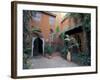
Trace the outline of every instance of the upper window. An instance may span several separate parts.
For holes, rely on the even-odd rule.
[[[55,23],[55,17],[50,16],[49,19],[49,23],[50,25],[54,25]]]
[[[32,18],[36,21],[40,21],[41,19],[41,14],[42,16],[41,12],[32,12],[32,16],[33,14]]]

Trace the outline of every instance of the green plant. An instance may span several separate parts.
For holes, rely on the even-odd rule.
[[[24,51],[24,55],[25,54],[29,56],[30,54],[31,56],[31,48],[28,48],[24,49],[23,53]]]
[[[24,54],[23,52],[23,67],[24,69],[28,69],[29,68],[31,64],[29,63],[27,63],[29,58],[30,58],[31,52],[31,48],[27,48],[23,50]]]
[[[81,64],[84,65],[91,65],[91,58],[89,54],[85,53],[81,53],[79,56]]]
[[[23,68],[26,69],[28,68],[27,63],[28,55],[27,54],[23,54]]]
[[[41,32],[40,28],[36,27],[35,26],[32,30],[32,32]]]
[[[30,59],[27,54],[23,54],[23,69],[29,69],[31,66],[31,62],[30,64],[29,59]]]
[[[68,50],[66,46],[65,45],[61,51],[62,58],[63,56],[66,60],[66,57]]]
[[[72,61],[73,61],[79,64],[80,65],[87,66],[91,65],[91,58],[89,54],[85,53],[79,53],[77,54],[72,54]]]
[[[53,51],[53,47],[51,45],[47,44],[45,46],[45,51],[44,52],[50,55],[51,55],[51,54]]]
[[[56,28],[56,32],[59,32],[60,30],[58,25]]]
[[[64,38],[65,34],[66,33],[62,32],[59,37],[64,41]]]

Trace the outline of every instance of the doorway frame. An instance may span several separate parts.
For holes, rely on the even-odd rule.
[[[34,45],[33,44],[35,40],[37,37],[32,37],[32,47],[31,56],[32,58],[34,53],[33,52]],[[43,42],[42,47],[43,53],[42,54],[44,57],[44,38],[40,38],[42,41]]]

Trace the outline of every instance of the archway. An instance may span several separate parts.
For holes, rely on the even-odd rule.
[[[32,56],[34,56],[43,55],[44,53],[44,39],[42,38],[37,37],[33,37],[32,42]]]

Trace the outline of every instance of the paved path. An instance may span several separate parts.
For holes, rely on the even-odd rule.
[[[30,69],[34,69],[45,68],[50,68],[63,67],[75,67],[80,66],[72,62],[68,62],[68,61],[59,56],[53,57],[50,59],[47,58],[42,56],[37,56],[39,57],[34,57],[31,59],[30,60],[31,65]]]

